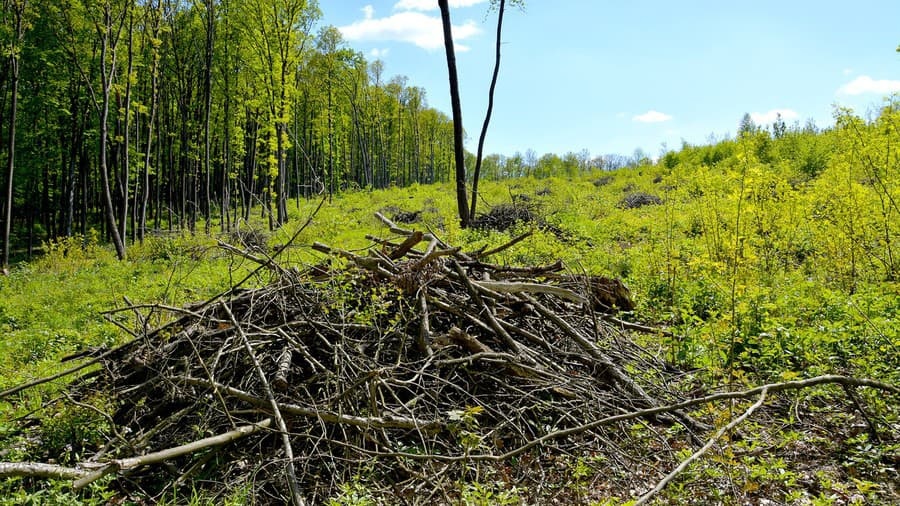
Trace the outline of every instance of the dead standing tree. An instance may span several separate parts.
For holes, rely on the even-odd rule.
[[[440,9],[448,71],[454,129],[454,159],[457,203],[461,227],[467,228],[475,216],[484,145],[493,110],[496,85],[499,75],[501,56],[501,42],[502,28],[506,4],[506,0],[493,0],[493,4],[497,6],[498,14],[495,47],[495,63],[488,95],[488,104],[479,139],[472,181],[471,207],[469,207],[466,183],[467,176],[465,162],[464,134],[458,77],[448,0],[438,0]],[[511,5],[524,5],[524,0],[510,0]]]

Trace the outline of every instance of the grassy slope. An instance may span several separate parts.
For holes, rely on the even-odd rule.
[[[861,159],[834,154],[817,174],[803,172],[804,164],[824,144],[837,154],[846,140],[839,132],[766,143],[761,137],[688,150],[650,166],[574,178],[528,179],[486,184],[482,209],[523,196],[534,210],[565,233],[563,239],[542,231],[493,259],[497,263],[548,263],[562,258],[570,269],[624,278],[639,304],[634,318],[675,328],[678,339],[648,339],[647,344],[684,368],[701,368],[708,383],[754,383],[836,372],[900,383],[900,284],[886,280],[885,251],[897,246],[898,223],[878,221],[883,202],[873,184],[867,184]],[[228,286],[249,267],[218,249],[208,237],[151,238],[144,246],[132,246],[128,262],[116,262],[109,248],[72,241],[49,246],[46,257],[15,268],[9,278],[0,278],[0,389],[59,371],[58,358],[88,346],[121,341],[126,334],[102,319],[98,312],[124,306],[124,296],[135,302],[179,304],[206,298]],[[327,204],[284,256],[282,262],[308,266],[319,258],[309,247],[315,240],[350,250],[371,246],[365,234],[388,235],[372,213],[391,207],[422,212],[423,222],[450,243],[470,249],[502,243],[528,227],[502,234],[459,229],[453,216],[452,187],[439,185],[346,194]],[[16,446],[4,437],[8,421],[53,395],[53,385],[32,391],[16,406],[0,401],[0,449]],[[292,208],[295,221],[269,238],[269,245],[283,244],[318,202],[302,202]],[[659,196],[663,203],[625,210],[619,203],[637,191]],[[863,399],[888,422],[897,423],[897,409],[874,397]],[[117,315],[126,326],[134,326],[131,313]],[[885,188],[897,190],[896,171]],[[879,142],[874,133],[866,147]],[[886,230],[889,238],[877,245]]]

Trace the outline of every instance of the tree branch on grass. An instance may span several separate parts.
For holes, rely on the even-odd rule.
[[[647,503],[651,498],[660,492],[692,463],[701,457],[720,439],[728,432],[732,430],[738,425],[748,418],[754,411],[763,405],[767,394],[767,390],[764,386],[758,400],[752,405],[740,416],[719,430],[713,437],[708,440],[706,444],[682,462],[652,489],[646,493],[636,502],[634,506],[640,506]]]

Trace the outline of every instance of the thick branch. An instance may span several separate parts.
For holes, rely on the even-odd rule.
[[[191,454],[206,448],[223,445],[252,434],[270,426],[273,418],[267,418],[256,424],[243,426],[228,432],[195,441],[179,446],[140,456],[113,460],[97,471],[82,474],[73,485],[76,490],[84,487],[104,476],[111,473],[163,462],[181,456]]]
[[[586,303],[589,301],[585,297],[571,290],[555,286],[537,283],[517,282],[481,281],[472,280],[473,285],[502,293],[544,293],[551,294],[570,301],[578,303]]]
[[[30,462],[0,462],[0,478],[23,477],[54,479],[72,480],[79,479],[91,473],[85,470],[50,464]]]

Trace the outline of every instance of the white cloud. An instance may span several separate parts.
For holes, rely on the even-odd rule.
[[[417,12],[400,12],[384,18],[367,18],[339,28],[344,38],[350,41],[398,41],[410,43],[430,51],[436,50],[443,47],[443,33],[440,18]],[[462,24],[453,26],[453,36],[455,41],[461,41],[479,34],[482,30],[471,20]],[[457,43],[455,47],[460,51],[467,51],[468,47]]]
[[[389,48],[374,48],[369,51],[369,55],[374,59],[379,59],[387,57],[389,53]]]
[[[399,0],[394,6],[394,10],[399,10],[408,11],[412,10],[421,11],[426,11],[437,10],[438,8],[437,0]],[[449,6],[453,8],[470,7],[484,2],[487,0],[449,0]]]
[[[854,72],[855,71],[851,68],[844,68],[842,72],[844,76],[848,76],[853,74]]]
[[[875,80],[868,76],[862,75],[842,86],[837,90],[837,94],[846,95],[879,94],[883,95],[900,92],[900,80]]]
[[[795,111],[791,109],[773,109],[763,113],[757,112],[751,112],[750,114],[751,118],[756,125],[765,126],[772,124],[776,119],[778,114],[780,114],[783,121],[788,122],[799,118],[799,114]]]
[[[366,5],[360,10],[362,10],[364,14],[364,18],[367,20],[373,18],[374,14],[375,11],[373,6],[371,5]]]
[[[674,118],[672,116],[655,110],[651,110],[643,114],[639,115],[633,117],[632,120],[636,122],[647,123],[656,123],[665,122]]]

